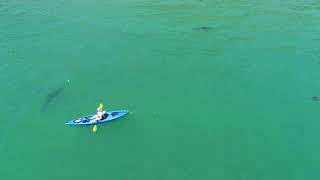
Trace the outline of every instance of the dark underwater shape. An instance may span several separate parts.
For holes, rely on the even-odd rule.
[[[313,101],[317,101],[318,102],[320,100],[318,96],[314,96],[312,97]]]
[[[194,27],[193,30],[202,31],[208,31],[212,29],[212,27],[204,26],[200,26],[202,27]]]
[[[56,89],[48,94],[46,97],[45,101],[41,109],[41,111],[46,111],[46,110],[51,103],[63,92],[66,86],[62,87],[61,87],[57,89]]]

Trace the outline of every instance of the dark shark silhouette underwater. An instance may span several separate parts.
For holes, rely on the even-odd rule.
[[[212,29],[212,27],[206,26],[199,26],[201,27],[196,27],[192,28],[193,30],[198,31],[208,31]]]
[[[50,105],[51,104],[63,93],[67,86],[69,82],[69,80],[66,82],[68,83],[63,86],[56,89],[55,89],[49,93],[47,95],[45,99],[45,101],[42,106],[41,109],[42,112],[46,111]]]

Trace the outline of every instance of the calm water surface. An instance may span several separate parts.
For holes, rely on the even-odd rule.
[[[95,180],[208,180],[286,180],[319,179],[320,153],[319,129],[320,99],[320,2],[313,0],[276,1],[228,0],[178,0],[171,1],[113,0],[108,1],[96,0],[91,1],[77,0],[39,1],[1,0],[0,6],[0,179],[17,180],[23,179],[42,180],[60,179]],[[93,134],[90,127],[71,127],[63,124],[67,120],[93,113],[101,100],[105,104],[106,110],[129,109],[130,115],[120,120],[98,126],[98,132]]]

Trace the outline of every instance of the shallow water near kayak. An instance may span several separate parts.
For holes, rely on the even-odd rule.
[[[88,1],[80,0],[36,1],[2,0],[0,4],[0,113],[0,179],[67,180],[73,179],[170,180],[219,179],[223,180],[290,179],[319,179],[320,153],[319,129],[320,97],[320,4],[316,1],[249,1],[216,1],[198,0],[176,1],[144,1],[140,0],[126,1]],[[101,101],[107,110],[128,109],[130,114],[118,120],[98,125],[96,134],[92,132],[92,127],[74,127],[63,124],[68,120],[93,113]]]

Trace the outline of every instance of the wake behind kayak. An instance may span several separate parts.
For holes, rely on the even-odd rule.
[[[92,120],[91,118],[95,116],[95,114],[86,116],[76,119],[67,121],[65,124],[69,125],[73,125],[77,126],[82,125],[93,125],[110,121],[117,119],[126,115],[130,111],[126,110],[115,110],[117,111],[112,111],[106,112],[101,120]]]

